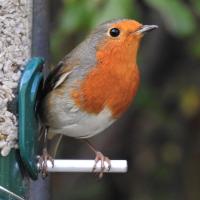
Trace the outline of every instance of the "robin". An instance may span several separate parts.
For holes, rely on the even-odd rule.
[[[96,155],[93,171],[95,170],[97,164],[100,160],[102,169],[98,177],[102,178],[104,169],[105,169],[104,162],[108,163],[109,169],[111,165],[108,157],[104,156],[101,152],[97,151],[87,139],[95,135],[100,133],[112,124],[125,112],[135,96],[139,85],[140,79],[139,70],[137,64],[137,54],[141,39],[145,33],[158,28],[156,25],[143,25],[134,20],[128,19],[119,19],[106,22],[97,27],[88,37],[68,54],[58,64],[50,73],[45,82],[39,109],[40,120],[47,131],[47,135],[54,135],[59,134],[71,137],[85,140]],[[43,152],[47,155],[46,148]]]

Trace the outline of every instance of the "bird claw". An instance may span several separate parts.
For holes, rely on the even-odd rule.
[[[110,159],[102,154],[102,153],[98,151],[96,152],[95,163],[93,167],[92,172],[95,172],[97,165],[97,164],[100,160],[101,164],[101,168],[100,172],[96,172],[96,176],[97,174],[99,179],[100,179],[102,178],[106,168],[105,165],[104,161],[105,162],[109,165],[108,166],[107,171],[110,171],[111,167],[111,163]]]
[[[47,162],[48,161],[50,161],[52,165],[52,169],[54,166],[54,160],[48,153],[47,149],[45,148],[44,147],[43,152],[41,156],[40,155],[38,159],[39,163],[39,168],[43,178],[47,177],[48,176],[47,167],[48,169]]]

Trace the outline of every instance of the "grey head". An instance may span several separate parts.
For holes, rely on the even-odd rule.
[[[127,20],[129,19],[113,19],[115,20],[110,20],[101,24],[96,28],[88,35],[86,39],[70,52],[64,59],[64,61],[73,62],[75,58],[76,59],[78,58],[81,63],[82,64],[86,65],[91,64],[95,64],[96,62],[95,57],[96,59],[96,50],[97,44],[98,44],[104,39],[108,37],[109,37],[108,32],[112,25],[121,21]]]

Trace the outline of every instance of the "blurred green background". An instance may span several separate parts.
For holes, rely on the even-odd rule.
[[[113,159],[127,159],[129,164],[128,174],[107,174],[100,182],[91,174],[51,174],[51,194],[52,200],[103,200],[123,200],[200,200],[200,65],[200,0],[194,0],[69,0],[51,0],[51,58],[54,65],[66,54],[82,40],[90,30],[100,23],[115,18],[133,18],[144,24],[159,24],[159,29],[145,36],[140,47],[138,61],[142,78],[139,92],[135,101],[126,114],[103,134],[98,135],[90,140],[100,150]],[[84,143],[65,137],[61,144],[57,158],[72,158],[93,159],[94,155]]]

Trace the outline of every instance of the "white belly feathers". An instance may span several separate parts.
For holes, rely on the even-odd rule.
[[[101,132],[108,127],[116,120],[112,118],[112,114],[111,112],[108,108],[104,108],[99,114],[95,114],[89,113],[82,111],[75,105],[74,104],[71,98],[67,95],[66,94],[65,98],[55,99],[51,99],[51,103],[54,104],[51,108],[51,110],[46,110],[48,117],[45,119],[49,120],[47,122],[48,127],[49,125],[49,133],[54,134],[62,134],[70,137],[81,138],[88,138],[93,136]],[[59,101],[65,101],[65,103],[59,103]],[[65,105],[65,107],[60,107],[60,105]]]

